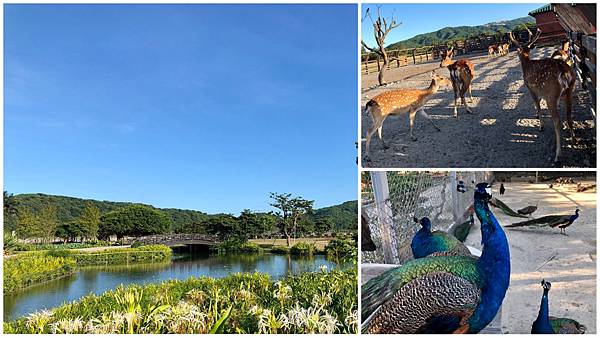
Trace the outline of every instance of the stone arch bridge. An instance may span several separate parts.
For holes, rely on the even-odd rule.
[[[161,244],[169,246],[186,245],[204,245],[209,246],[221,244],[221,240],[217,237],[219,236],[200,234],[164,234],[162,235],[151,235],[147,236],[139,237],[134,240],[134,243],[151,244]]]

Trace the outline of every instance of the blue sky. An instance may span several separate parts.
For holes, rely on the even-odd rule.
[[[356,5],[137,5],[5,5],[5,101],[4,105],[5,189],[12,193],[36,192],[108,200],[142,202],[161,207],[171,207],[238,214],[242,209],[269,210],[269,192],[287,192],[314,200],[317,208],[357,198],[356,141],[357,130]]]
[[[485,4],[385,4],[381,5],[381,14],[387,18],[394,16],[398,22],[402,22],[401,26],[391,31],[386,40],[386,45],[413,37],[419,34],[432,32],[445,27],[462,26],[474,26],[497,21],[509,20],[527,16],[530,11],[545,5],[541,3],[507,3]],[[361,30],[362,39],[371,47],[375,46],[372,24],[368,17],[362,21]],[[370,8],[371,17],[375,20],[377,16],[377,4],[363,4],[361,8],[361,18],[365,16],[365,11]]]

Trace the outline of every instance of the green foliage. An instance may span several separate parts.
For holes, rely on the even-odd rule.
[[[317,233],[323,233],[332,231],[337,232],[343,231],[346,232],[356,232],[358,228],[358,205],[357,201],[348,201],[341,204],[322,208],[314,211],[315,224]]]
[[[18,243],[14,237],[9,233],[4,231],[3,236],[3,250],[5,255],[8,254],[12,253],[17,250],[18,244]]]
[[[281,218],[278,224],[282,232],[286,236],[289,247],[291,236],[296,234],[298,224],[304,217],[313,213],[313,207],[314,201],[304,199],[301,197],[292,197],[290,193],[285,194],[275,193],[270,193],[270,197],[273,201],[270,205],[278,209],[277,215]]]
[[[290,248],[289,248],[285,246],[272,246],[270,250],[271,253],[282,254],[286,254],[290,253]]]
[[[70,274],[74,271],[76,263],[74,259],[66,257],[56,257],[47,253],[27,253],[4,259],[3,273],[4,281],[4,293],[9,293],[39,283]]]
[[[147,245],[134,248],[122,248],[108,249],[96,252],[70,252],[70,256],[74,258],[78,265],[116,264],[144,263],[149,262],[159,262],[171,259],[172,253],[171,249],[164,245]]]
[[[481,36],[482,34],[491,35],[496,34],[500,31],[512,30],[521,28],[525,24],[535,24],[535,19],[531,17],[523,17],[517,19],[506,21],[499,23],[493,23],[484,25],[470,26],[446,27],[433,32],[417,35],[409,39],[401,41],[391,44],[386,47],[388,50],[397,49],[405,49],[434,45],[450,41],[463,40],[470,37]]]
[[[120,238],[127,236],[140,236],[167,233],[171,226],[171,220],[161,212],[153,208],[142,205],[132,205],[116,210],[106,214],[101,217],[100,232],[100,236],[105,238],[111,235],[116,235]]]
[[[249,242],[243,242],[239,240],[235,239],[230,239],[219,244],[215,249],[220,253],[234,253],[238,252],[247,253],[258,253],[262,250],[258,244]]]
[[[277,282],[271,281],[267,274],[233,274],[220,280],[206,277],[192,278],[182,281],[168,281],[158,284],[122,286],[99,296],[89,294],[79,300],[45,312],[39,312],[4,324],[4,333],[196,333],[268,333],[277,334],[310,333],[357,333],[357,269],[351,270],[311,273],[289,277]]]
[[[75,243],[53,244],[34,244],[16,243],[13,251],[32,251],[55,250],[59,250],[78,249],[95,247],[106,246],[111,246],[116,244],[116,243],[105,241],[96,240],[83,243]]]
[[[347,238],[334,238],[325,246],[325,250],[327,257],[334,261],[340,262],[345,261],[358,261],[358,245],[353,239]]]
[[[298,242],[292,246],[290,250],[290,253],[294,255],[301,255],[310,256],[316,253],[316,247],[314,243],[302,242]]]

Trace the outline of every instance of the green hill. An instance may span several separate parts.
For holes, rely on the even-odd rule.
[[[24,194],[14,195],[14,201],[17,206],[17,210],[24,209],[28,210],[34,213],[39,213],[44,205],[54,205],[57,209],[57,216],[59,223],[64,223],[72,221],[80,217],[86,203],[91,203],[103,214],[128,205],[142,203],[103,201],[91,199],[86,199],[64,196],[50,195],[38,193],[36,194]],[[357,201],[349,201],[341,204],[314,210],[314,219],[330,217],[336,225],[338,229],[351,230],[357,230]],[[223,214],[212,215],[200,211],[171,208],[156,208],[150,205],[146,205],[161,211],[169,216],[173,222],[173,230],[184,229],[189,225],[196,224],[202,224],[212,217],[216,217]],[[14,226],[10,221],[5,223],[6,230],[14,230]]]
[[[446,27],[436,31],[417,35],[409,39],[390,44],[387,49],[402,49],[419,47],[438,44],[445,42],[445,41],[460,40],[484,34],[494,34],[500,32],[508,32],[520,27],[524,24],[530,26],[535,25],[535,21],[533,17],[528,16],[512,20],[496,22],[475,26]]]

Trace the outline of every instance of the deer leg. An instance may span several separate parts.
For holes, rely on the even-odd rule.
[[[462,87],[460,91],[461,100],[461,104],[465,106],[467,113],[473,113],[467,104],[464,96],[465,96],[467,89],[467,82],[466,84],[463,80],[462,83]]]
[[[421,115],[428,119],[427,120],[431,122],[431,124],[438,130],[436,131],[441,131],[439,127],[435,124],[430,116],[425,112],[423,108],[422,107],[419,111]]]
[[[544,130],[544,124],[542,118],[542,114],[540,106],[540,100],[536,94],[532,91],[530,89],[530,94],[532,97],[536,111],[537,116],[539,123],[539,130],[542,131]]]
[[[414,122],[416,114],[417,111],[413,108],[411,106],[411,110],[409,112],[409,118],[410,130],[410,134],[412,141],[416,141],[417,140],[413,133]]]
[[[575,142],[575,137],[573,124],[572,113],[572,98],[571,93],[572,92],[567,89],[563,96],[564,102],[566,107],[567,117],[567,124],[571,134],[572,141]]]
[[[456,80],[453,76],[452,78],[452,82],[454,94],[454,117],[457,118],[458,116],[458,112],[457,108],[458,102],[458,90],[456,82]]]
[[[558,103],[558,98],[554,99],[548,100],[547,105],[548,103],[549,107],[554,126],[555,135],[556,143],[556,150],[554,162],[558,162],[558,160],[561,154],[561,127],[560,117],[558,113],[557,107]]]
[[[373,121],[373,125],[369,130],[368,128],[366,139],[366,154],[365,158],[368,162],[370,159],[370,145],[373,134],[378,130],[381,129],[383,122],[385,118],[381,116],[378,112],[372,112]],[[381,140],[383,144],[383,139],[381,139]]]

